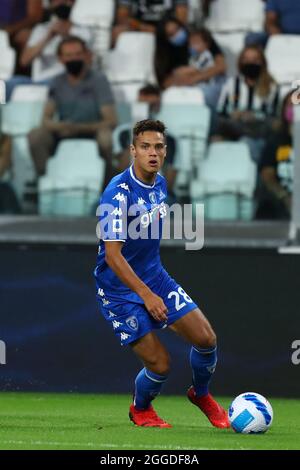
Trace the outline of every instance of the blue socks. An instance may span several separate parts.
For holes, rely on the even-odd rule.
[[[167,376],[163,376],[156,374],[145,368],[140,371],[140,372],[137,376],[135,382],[135,394],[134,403],[135,407],[139,410],[143,410],[147,409],[150,405],[151,401],[159,394],[164,383],[167,379]]]
[[[208,386],[216,367],[217,361],[217,346],[211,348],[205,349],[197,348],[193,346],[190,353],[190,364],[192,369],[193,375],[193,383],[195,391],[197,398],[208,394]]]

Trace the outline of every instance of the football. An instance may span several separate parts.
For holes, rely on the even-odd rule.
[[[271,405],[267,399],[258,393],[250,392],[246,392],[236,397],[230,405],[228,414],[231,426],[235,432],[246,434],[256,434],[265,433],[271,426],[273,419],[273,410]]]

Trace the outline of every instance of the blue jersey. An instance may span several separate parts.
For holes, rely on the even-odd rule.
[[[167,188],[165,178],[157,174],[154,185],[148,185],[139,180],[134,173],[134,167],[132,166],[122,173],[113,178],[103,193],[100,203],[100,223],[101,237],[95,272],[97,283],[111,298],[121,298],[140,303],[142,302],[138,295],[124,285],[107,264],[105,260],[105,241],[111,243],[117,240],[123,242],[122,254],[138,277],[151,288],[157,280],[163,269],[160,258],[159,247],[162,234],[162,227],[163,219],[167,214],[166,207],[164,202],[167,196]]]

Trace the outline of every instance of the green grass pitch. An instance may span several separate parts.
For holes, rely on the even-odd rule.
[[[155,403],[155,408],[159,414],[173,425],[173,429],[151,429],[135,427],[128,419],[128,409],[130,402],[130,396],[118,395],[37,394],[12,393],[1,393],[0,398],[0,449],[74,450],[84,449],[99,450],[180,450],[228,449],[232,450],[261,449],[300,449],[300,400],[270,399],[274,412],[274,421],[271,429],[265,435],[239,435],[230,430],[220,430],[213,428],[205,417],[184,397],[177,397],[160,396]],[[219,399],[223,406],[228,407],[230,399]]]

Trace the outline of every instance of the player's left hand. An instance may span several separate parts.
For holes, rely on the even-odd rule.
[[[161,297],[158,296],[152,292],[150,292],[145,295],[143,299],[145,303],[145,306],[149,313],[153,318],[159,322],[163,322],[167,321],[167,314],[168,310]]]

